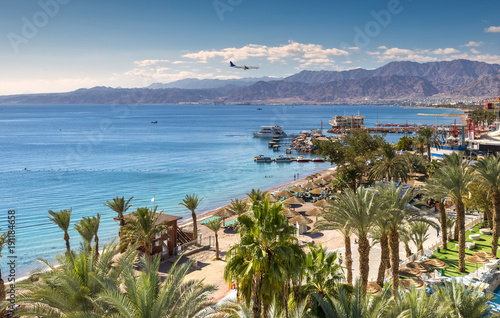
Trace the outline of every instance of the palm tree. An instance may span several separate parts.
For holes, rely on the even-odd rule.
[[[136,277],[133,263],[125,263],[123,272],[124,280],[123,285],[126,292],[121,292],[119,283],[112,284],[100,294],[99,300],[105,303],[111,308],[111,312],[116,313],[113,317],[145,318],[160,317],[168,317],[191,318],[198,314],[207,306],[211,304],[211,293],[215,290],[214,286],[205,285],[199,280],[184,282],[185,277],[189,273],[192,262],[188,262],[179,266],[176,262],[170,270],[163,283],[158,272],[161,258],[155,257],[151,260],[143,256],[141,264],[141,273]]]
[[[409,170],[409,174],[417,172],[418,173],[422,173],[426,174],[427,173],[426,164],[426,160],[421,156],[415,154],[407,153],[403,155],[403,157],[406,163],[406,165]]]
[[[0,269],[0,302],[1,302],[5,301],[6,297],[6,293],[4,281],[2,277],[1,271],[1,267]],[[0,235],[0,259],[3,257],[2,252],[3,247],[8,243],[8,236],[9,236],[8,232],[6,232]],[[4,308],[3,310],[0,311],[0,317],[5,317],[6,312]],[[0,230],[1,232],[1,227]]]
[[[247,193],[248,198],[249,197],[253,204],[255,204],[261,201],[264,201],[267,192],[263,191],[259,189],[255,190],[256,189],[252,189],[250,193]]]
[[[448,313],[449,317],[479,318],[488,316],[491,307],[486,303],[494,297],[490,294],[483,293],[483,286],[472,286],[466,287],[465,284],[452,280],[451,284],[445,281],[444,286],[438,285],[433,289],[440,301],[449,305]]]
[[[99,257],[99,242],[98,233],[100,225],[100,218],[101,216],[98,212],[97,215],[98,216],[92,217],[91,221],[92,231],[94,235],[94,240],[95,244],[94,249],[95,247],[96,259],[100,258]]]
[[[410,248],[409,244],[411,241],[411,234],[410,229],[408,224],[405,223],[398,229],[399,239],[404,245],[405,249],[406,258],[409,258],[413,253]]]
[[[153,254],[154,242],[160,237],[167,234],[165,232],[170,228],[163,223],[159,223],[159,219],[163,211],[156,213],[156,206],[153,211],[145,207],[136,209],[136,211],[132,213],[133,218],[129,218],[123,228],[123,235],[120,242],[121,248],[126,248],[135,245],[140,246],[149,259]]]
[[[253,317],[260,318],[262,311],[267,312],[273,300],[281,296],[284,302],[288,302],[288,293],[275,293],[283,290],[283,286],[288,286],[290,280],[295,279],[291,284],[295,286],[301,277],[295,272],[304,266],[305,255],[297,240],[293,235],[295,227],[289,225],[287,218],[281,212],[283,207],[281,203],[270,205],[269,200],[266,196],[263,202],[253,202],[253,216],[244,214],[237,218],[241,226],[239,230],[240,242],[232,246],[226,254],[227,265],[224,270],[224,279],[228,282],[235,280],[238,286],[238,297],[244,296],[248,307],[252,303]]]
[[[205,224],[206,227],[213,231],[215,236],[216,250],[216,259],[218,260],[220,259],[219,254],[219,247],[218,236],[218,232],[223,224],[221,219],[219,218],[214,220],[213,220]]]
[[[404,157],[397,154],[394,146],[390,144],[385,144],[378,150],[378,155],[380,158],[375,161],[372,168],[371,172],[375,179],[380,180],[386,178],[389,182],[398,180],[405,181],[408,179],[408,168]]]
[[[340,232],[344,239],[345,255],[345,260],[347,275],[346,279],[348,284],[352,285],[352,264],[353,262],[352,258],[351,243],[352,227],[350,222],[346,215],[337,213],[330,207],[324,210],[320,215],[323,219],[316,222],[312,231],[312,233],[316,233],[325,230],[336,230]]]
[[[432,146],[439,147],[441,144],[437,136],[430,127],[426,127],[426,128],[421,129],[418,133],[419,138],[421,138],[421,142],[423,145],[427,150],[428,162],[431,162],[431,153],[430,149]]]
[[[417,290],[411,286],[409,292],[399,290],[395,298],[396,302],[391,311],[400,314],[396,317],[415,318],[449,318],[449,308],[448,304],[442,302],[435,294],[431,295],[426,292]]]
[[[340,318],[389,318],[396,317],[396,315],[389,315],[390,311],[393,306],[393,302],[390,298],[390,293],[388,289],[383,289],[380,295],[373,297],[366,296],[361,281],[356,282],[352,295],[345,291],[344,287],[338,286],[336,292],[336,297],[322,297],[318,295],[314,295],[319,303],[325,317]]]
[[[500,236],[500,157],[492,155],[481,159],[475,163],[474,167],[477,172],[479,179],[484,186],[489,189],[491,194],[493,209],[492,242],[492,246],[491,253],[496,255],[498,244],[498,240]]]
[[[129,202],[134,198],[132,197],[131,197],[127,200],[125,200],[123,196],[121,198],[117,196],[117,197],[113,198],[113,202],[107,201],[104,205],[108,207],[117,213],[120,221],[120,228],[124,226],[125,224],[124,215],[127,210],[132,206]]]
[[[308,245],[310,252],[306,254],[305,271],[305,285],[302,286],[303,292],[309,298],[315,293],[323,296],[334,295],[334,289],[340,282],[344,278],[341,266],[337,262],[337,252],[328,252],[320,245]]]
[[[92,219],[89,217],[83,217],[79,222],[75,223],[74,227],[81,236],[84,242],[83,247],[83,248],[88,250],[89,252],[93,250],[92,249],[91,243],[94,236],[94,229],[92,223]]]
[[[124,268],[124,264],[133,264],[137,254],[133,249],[127,251],[121,256],[120,263],[113,260],[116,244],[112,243],[104,246],[102,253],[98,261],[95,258],[95,254],[84,250],[77,254],[62,254],[56,257],[54,265],[45,259],[40,261],[49,268],[48,272],[41,268],[36,274],[39,278],[37,281],[27,280],[22,281],[18,287],[23,292],[17,296],[18,303],[22,305],[17,313],[21,316],[38,317],[81,317],[98,318],[114,314],[113,309],[98,299],[98,295],[110,286],[119,285]]]
[[[378,285],[383,286],[385,275],[386,269],[390,268],[390,255],[388,238],[389,230],[389,224],[385,218],[379,218],[377,222],[377,228],[373,231],[372,236],[373,242],[372,240],[372,245],[379,243],[380,244],[381,252],[380,251],[381,259],[377,277],[376,281]]]
[[[192,214],[193,226],[193,239],[197,241],[198,239],[197,217],[195,211],[196,210],[198,206],[204,198],[199,199],[197,195],[195,194],[191,194],[193,195],[186,195],[185,199],[181,202],[178,204],[185,207],[189,210],[190,210]]]
[[[72,211],[72,207],[68,210],[60,210],[59,212],[55,212],[51,210],[48,211],[49,215],[50,213],[49,219],[54,223],[61,229],[64,231],[64,239],[66,242],[66,253],[68,254],[71,252],[69,239],[70,239],[68,232],[68,230],[70,223],[70,219]]]
[[[248,204],[246,200],[234,199],[236,200],[231,200],[231,205],[230,203],[229,209],[231,210],[238,215],[238,216],[247,211],[248,207]]]
[[[428,183],[428,189],[433,189],[440,193],[448,193],[448,196],[456,203],[456,220],[458,228],[459,258],[458,272],[465,272],[465,210],[463,201],[463,197],[468,194],[468,188],[476,179],[474,171],[462,158],[462,154],[453,153],[452,155],[446,155],[443,161],[443,166],[436,171]]]
[[[416,212],[412,210],[412,206],[410,203],[416,194],[410,189],[403,194],[402,187],[397,188],[393,182],[389,186],[379,186],[376,188],[380,196],[380,200],[384,202],[381,208],[385,213],[385,217],[389,226],[389,244],[391,264],[392,280],[392,295],[395,296],[399,286],[399,231],[408,221],[409,217]],[[418,218],[412,218],[415,220]]]
[[[429,228],[431,225],[431,223],[422,221],[416,221],[411,224],[411,237],[413,242],[416,246],[417,247],[417,251],[420,251],[424,249],[423,245],[425,241],[429,239]],[[434,228],[439,228],[436,223]]]
[[[380,208],[382,203],[379,199],[376,192],[367,190],[361,186],[355,192],[349,189],[344,194],[340,195],[338,200],[333,203],[332,208],[332,212],[338,214],[349,222],[353,232],[359,239],[358,245],[360,273],[362,288],[366,292],[367,285],[368,281],[370,244],[368,238],[368,234],[374,229],[378,218],[383,217],[383,214]]]

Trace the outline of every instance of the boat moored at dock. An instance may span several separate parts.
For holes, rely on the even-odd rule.
[[[272,161],[272,159],[270,157],[266,157],[262,155],[261,155],[254,157],[254,161],[258,163],[271,163]]]
[[[273,160],[277,163],[290,163],[294,160],[290,157],[286,157],[281,155],[277,158]]]

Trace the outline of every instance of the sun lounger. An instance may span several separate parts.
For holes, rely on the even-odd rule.
[[[235,219],[231,221],[224,224],[226,225],[223,226],[227,227],[229,227],[233,226],[239,222],[237,221],[239,220]]]
[[[209,218],[200,222],[200,224],[206,224],[219,218],[219,217],[214,216],[214,217]]]

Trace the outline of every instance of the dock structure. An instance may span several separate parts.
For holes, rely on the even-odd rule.
[[[332,126],[332,129],[361,129],[365,128],[364,121],[365,116],[356,115],[352,116],[343,116],[335,115],[332,120],[329,121],[329,125]]]

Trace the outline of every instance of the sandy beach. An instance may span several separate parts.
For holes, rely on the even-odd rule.
[[[181,257],[181,261],[196,260],[199,266],[187,275],[187,279],[204,279],[204,283],[214,285],[219,289],[212,296],[216,300],[222,298],[231,290],[229,284],[224,281],[223,275],[226,262],[224,261],[225,255],[228,249],[239,240],[239,236],[237,232],[231,228],[228,228],[219,230],[219,244],[221,260],[215,260],[215,244],[209,249],[186,256]],[[314,244],[320,244],[329,250],[343,248],[343,239],[337,231],[324,231],[321,233],[311,234],[310,232],[314,227],[316,221],[316,217],[308,217],[314,222],[308,225],[308,233],[298,236],[299,241],[303,244],[314,242]],[[215,210],[197,215],[199,234],[204,238],[215,235],[212,231],[198,222],[210,217]],[[301,176],[301,179],[289,183],[266,191],[270,193],[292,186],[302,184],[308,182],[307,175]],[[314,207],[312,203],[308,202],[294,210],[302,214]],[[192,229],[192,219],[188,219],[178,226],[186,229]],[[166,272],[171,265],[173,260],[168,260],[162,264],[162,272]],[[330,168],[318,173],[324,176],[334,173],[334,169]],[[237,215],[226,219],[226,223],[237,218]]]

